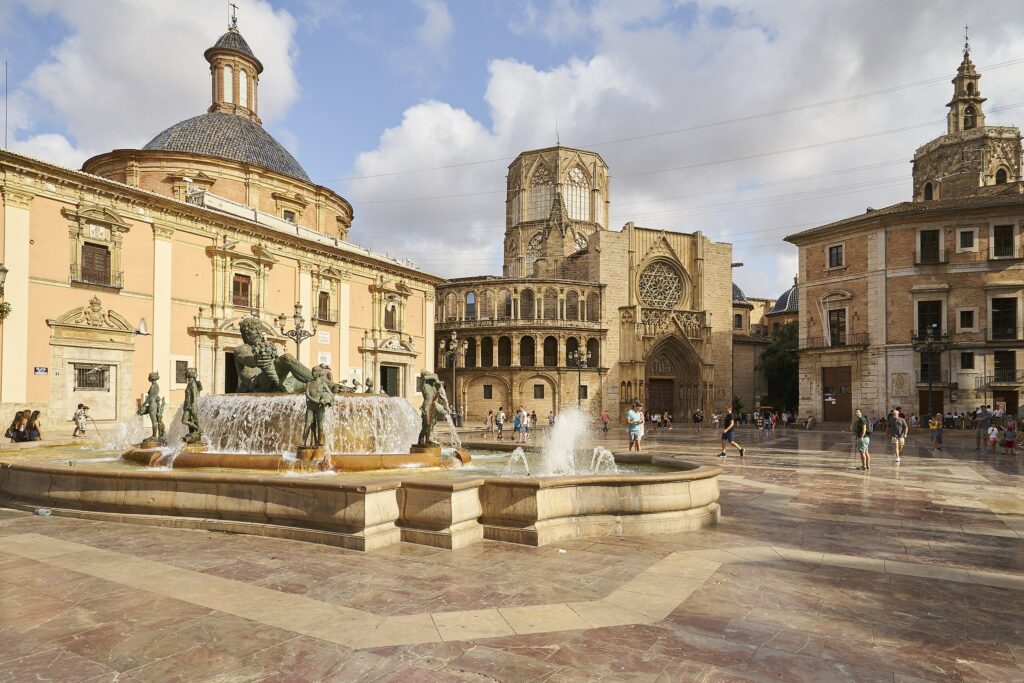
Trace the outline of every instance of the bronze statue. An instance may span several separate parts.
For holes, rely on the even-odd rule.
[[[250,315],[241,321],[239,328],[243,343],[235,348],[234,357],[238,381],[237,392],[242,393],[290,393],[301,391],[304,384],[312,379],[311,371],[289,353],[279,355],[276,346],[265,337],[260,319]]]
[[[367,379],[365,383],[365,388],[364,393],[368,394],[373,393],[373,383],[372,379]]]
[[[323,422],[326,408],[335,404],[335,398],[328,380],[324,377],[323,370],[319,367],[314,367],[311,371],[311,379],[306,385],[305,391],[306,399],[306,406],[305,423],[303,437],[303,448],[321,448],[323,444]]]
[[[441,389],[443,385],[438,375],[423,369],[421,376],[423,403],[421,409],[421,431],[418,438],[418,445],[425,446],[438,445],[438,441],[434,438],[433,434],[439,415],[443,417],[447,411],[441,400]]]
[[[149,415],[152,426],[152,434],[148,441],[163,441],[165,433],[165,429],[162,419],[164,405],[164,401],[160,396],[160,390],[158,385],[159,375],[156,371],[148,374],[148,379],[151,383],[150,387],[138,410],[137,414],[142,415]]]
[[[197,370],[189,367],[186,372],[187,382],[185,392],[184,404],[182,410],[182,421],[189,431],[184,438],[185,442],[190,445],[202,443],[202,434],[199,422],[198,409],[198,400],[202,387],[197,378]]]

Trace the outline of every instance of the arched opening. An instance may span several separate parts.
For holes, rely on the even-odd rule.
[[[995,184],[1003,184],[1007,183],[1008,175],[1006,169],[1000,168],[995,175]]]
[[[466,294],[465,301],[465,318],[469,320],[475,320],[477,317],[477,302],[476,295],[473,291]]]
[[[558,361],[558,340],[553,336],[547,336],[543,343],[543,364],[547,367],[557,367]]]
[[[446,367],[444,352],[441,347],[443,339],[439,338],[435,342],[435,368],[441,368]]]
[[[645,358],[645,378],[643,388],[646,392],[647,407],[652,412],[670,412],[676,416],[692,414],[699,407],[709,414],[711,406],[707,405],[708,398],[704,391],[698,357],[686,339],[673,335],[664,338],[652,348]],[[717,409],[723,406],[712,406]]]
[[[590,185],[585,173],[578,165],[569,172],[565,199],[567,212],[570,219],[575,220],[590,221]]]
[[[590,338],[587,342],[587,352],[589,355],[588,365],[591,367],[600,367],[600,346],[599,341],[595,338]]]
[[[934,191],[933,190],[933,186],[931,182],[925,184],[923,191],[923,198],[925,201],[929,201],[933,200]]]
[[[552,288],[548,288],[544,293],[544,319],[551,320],[558,319],[558,298],[556,290]]]
[[[976,117],[977,119],[976,111],[972,105],[965,108],[963,116],[963,130],[969,130],[976,127]]]
[[[511,339],[506,336],[501,336],[498,341],[498,367],[510,367],[512,358],[512,348]]]
[[[579,320],[579,297],[576,291],[570,291],[566,298],[566,319],[575,321]]]
[[[973,82],[968,82],[966,86],[966,92],[968,96],[973,96],[975,92],[975,87]]]
[[[457,299],[455,293],[449,293],[445,296],[444,303],[444,319],[449,321],[457,319]]]
[[[520,295],[520,318],[529,320],[535,318],[536,314],[535,310],[536,306],[535,295],[532,289],[524,289]]]
[[[481,367],[494,367],[493,344],[493,340],[489,337],[485,337],[481,340],[480,347]]]
[[[498,309],[498,317],[502,319],[510,319],[512,316],[512,296],[510,292],[506,290],[499,292]]]
[[[493,316],[494,311],[493,310],[494,300],[492,292],[490,290],[486,290],[480,294],[478,309],[478,319],[482,320],[489,319]]]
[[[520,339],[520,366],[525,367],[531,367],[535,365],[535,339],[530,336],[525,336]]]
[[[229,65],[224,65],[222,71],[223,100],[230,103],[234,103],[233,86],[233,68]]]
[[[596,322],[600,320],[600,300],[598,295],[596,292],[592,292],[587,295],[586,302],[587,321]]]
[[[477,367],[477,342],[475,338],[471,337],[467,341],[467,345],[465,355],[465,367],[469,368],[473,368]]]
[[[631,401],[633,399],[633,395],[632,382],[628,381],[626,384],[626,397],[627,401]]]
[[[567,360],[571,358],[571,356],[579,351],[579,341],[574,337],[569,337],[566,341],[566,356]]]
[[[239,70],[239,104],[243,107],[248,107],[248,73],[244,70]]]
[[[620,382],[620,389],[619,394],[620,402],[625,402],[628,398],[627,394],[626,383],[624,382]]]

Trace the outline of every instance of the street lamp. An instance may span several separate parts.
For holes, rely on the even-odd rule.
[[[458,419],[457,405],[458,393],[456,386],[456,369],[458,356],[460,351],[464,353],[468,350],[468,341],[464,341],[460,344],[458,340],[456,331],[452,331],[448,340],[442,340],[438,346],[443,355],[447,363],[449,363],[452,371],[452,389],[453,395],[451,401],[451,408],[457,423]]]
[[[9,270],[2,264],[0,264],[0,299],[4,298],[4,284]],[[0,322],[2,322],[9,314],[11,310],[10,304],[5,301],[0,302]]]
[[[591,358],[591,354],[589,351],[585,352],[578,350],[568,352],[568,365],[577,369],[578,376],[577,399],[577,406],[581,408],[581,374],[583,369],[588,367],[588,362]]]
[[[928,385],[927,418],[930,419],[933,415],[933,384],[936,371],[934,354],[943,350],[945,346],[944,342],[948,337],[948,333],[940,333],[937,324],[932,324],[923,332],[918,330],[915,336],[914,349],[928,356],[928,375],[927,379]]]
[[[298,357],[300,348],[302,341],[308,339],[316,334],[317,328],[317,321],[314,316],[311,321],[312,330],[305,330],[305,319],[302,315],[302,307],[301,303],[296,303],[294,307],[294,314],[292,317],[294,328],[289,331],[284,330],[287,322],[287,316],[283,313],[276,317],[276,322],[281,334],[293,340],[296,344],[296,357]]]

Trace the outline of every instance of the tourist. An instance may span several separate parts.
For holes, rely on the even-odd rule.
[[[604,436],[607,437],[609,429],[610,415],[607,409],[604,409],[601,414],[602,430]]]
[[[518,411],[516,416],[518,420],[519,443],[526,443],[529,429],[529,417],[524,407],[521,406]]]
[[[942,417],[941,413],[938,413],[930,419],[928,426],[932,436],[932,449],[942,451],[943,434]]]
[[[72,436],[75,437],[84,437],[86,434],[86,408],[84,404],[79,403],[72,419],[75,425]]]
[[[870,421],[863,414],[859,407],[855,412],[855,420],[853,424],[852,430],[854,437],[854,447],[860,456],[861,462],[860,470],[870,470],[870,455],[869,451],[870,441]]]
[[[1015,423],[1009,418],[1003,434],[1003,455],[1010,455],[1014,454],[1015,442]]]
[[[713,411],[713,417],[712,424],[713,428],[718,429],[720,425],[721,419],[720,415],[717,411]]]
[[[999,437],[999,428],[995,424],[991,424],[987,431],[988,441],[992,455],[996,455],[996,448]]]
[[[698,408],[693,414],[694,431],[698,432],[702,432],[702,424],[704,420],[704,415],[702,410]]]
[[[893,445],[895,453],[895,461],[897,464],[901,462],[901,452],[904,447],[908,426],[906,420],[901,417],[898,409],[893,409],[887,422],[887,432]]]
[[[627,412],[628,435],[629,441],[628,450],[641,452],[641,443],[643,436],[644,414],[642,410],[642,405],[638,402],[634,402],[630,411]]]
[[[484,423],[482,432],[480,437],[486,438],[488,435],[492,435],[494,431],[494,414],[493,410],[488,410]]]
[[[537,428],[538,418],[535,410],[532,410],[530,416],[530,429],[535,432]]]
[[[745,449],[738,444],[734,439],[735,435],[734,431],[736,423],[731,404],[727,405],[725,414],[722,420],[721,445],[721,451],[717,457],[722,458],[727,457],[726,452],[727,444],[730,444],[739,451],[740,458],[745,456]],[[766,421],[765,425],[770,425],[770,421]]]
[[[19,428],[22,423],[23,415],[24,411],[17,411],[15,414],[9,427],[5,434],[6,437],[10,439],[12,443],[21,442]]]
[[[988,409],[988,405],[981,405],[975,413],[975,421],[976,431],[975,429],[976,445],[975,452],[980,452],[984,440],[987,439],[988,431],[991,425],[992,418],[992,414]]]
[[[39,409],[31,412],[31,414],[27,421],[26,428],[26,440],[31,441],[38,441],[42,440],[41,433],[41,423],[39,419],[40,413]]]
[[[495,423],[497,430],[497,438],[499,441],[503,441],[503,432],[506,419],[506,415],[503,410],[503,407],[499,407],[498,411],[495,416]]]
[[[764,411],[763,416],[762,425],[764,437],[771,439],[773,426],[771,413],[768,411]]]
[[[555,414],[553,410],[549,411],[548,420],[549,429],[553,428],[555,424],[556,419]]]
[[[915,428],[919,427],[919,419],[916,415],[912,413],[910,417],[910,427]]]

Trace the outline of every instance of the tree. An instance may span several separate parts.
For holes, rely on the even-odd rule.
[[[761,355],[759,368],[764,374],[768,387],[768,396],[772,406],[778,409],[789,409],[796,410],[798,401],[798,359],[797,355],[798,323],[794,321],[778,327],[773,331],[771,340]]]
[[[733,413],[739,416],[743,414],[744,408],[743,402],[739,396],[734,395],[732,401]]]

